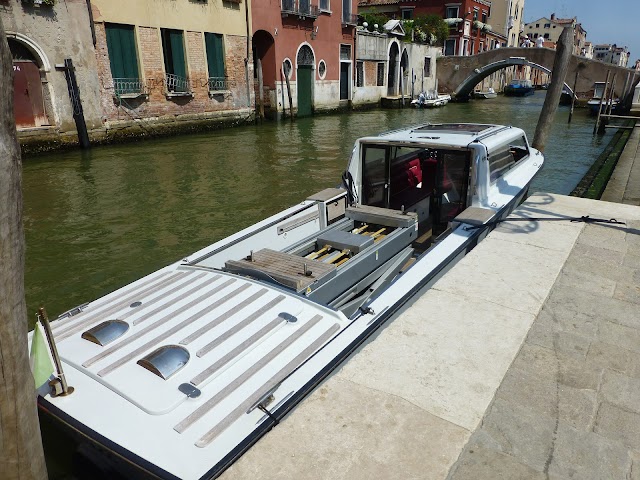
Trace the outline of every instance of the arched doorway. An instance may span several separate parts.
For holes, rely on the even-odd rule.
[[[296,73],[297,85],[297,101],[298,105],[297,116],[308,116],[312,114],[313,71],[315,65],[314,54],[309,45],[302,45],[299,50],[296,59],[297,69]]]
[[[401,70],[401,91],[404,95],[408,94],[410,88],[409,81],[409,61],[407,51],[408,50],[404,49],[401,58],[400,66]]]
[[[14,81],[14,112],[17,128],[25,128],[49,125],[49,121],[46,112],[40,70],[42,63],[27,46],[13,38],[7,38],[13,61]]]
[[[388,68],[387,89],[387,96],[397,96],[397,82],[396,80],[398,77],[397,73],[398,65],[399,50],[397,42],[393,42],[390,47],[389,54]]]
[[[278,80],[279,68],[276,64],[275,47],[274,39],[269,32],[262,30],[258,30],[253,35],[252,42],[254,65],[254,86],[257,108],[260,112],[262,105],[262,109],[267,111],[276,110],[280,110],[274,106],[278,103],[276,83]],[[262,95],[260,95],[260,88],[262,88]],[[283,109],[285,105],[280,105]],[[262,85],[259,84],[261,79]]]

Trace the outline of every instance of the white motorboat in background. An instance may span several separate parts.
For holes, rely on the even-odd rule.
[[[285,210],[97,300],[72,309],[50,323],[68,383],[75,388],[72,394],[60,395],[46,383],[38,388],[40,411],[105,454],[105,462],[128,478],[209,479],[217,476],[290,411],[361,344],[417,294],[430,286],[487,235],[494,221],[506,217],[525,196],[529,185],[545,162],[542,154],[530,146],[522,129],[507,126],[472,124],[426,124],[357,140],[340,188],[328,188]]]
[[[433,91],[423,92],[419,94],[417,99],[412,100],[411,104],[418,108],[431,108],[440,107],[445,105],[451,100],[451,96],[447,94],[438,94],[434,89]]]

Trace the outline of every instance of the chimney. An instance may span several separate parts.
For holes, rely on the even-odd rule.
[[[555,13],[552,13],[551,16],[550,20],[551,19],[553,21],[554,21],[556,17],[555,18]]]

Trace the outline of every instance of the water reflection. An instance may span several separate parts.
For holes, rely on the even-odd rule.
[[[87,152],[73,151],[25,159],[23,177],[27,249],[26,266],[26,290],[29,313],[43,303],[52,315],[96,298],[301,200],[312,193],[337,184],[356,138],[423,122],[475,122],[512,124],[524,128],[531,140],[544,98],[544,91],[530,97],[497,99],[450,105],[436,110],[373,110],[355,113],[309,117],[294,122],[268,123],[194,135],[95,148]],[[599,154],[613,132],[598,138],[592,137],[593,120],[580,110],[575,112],[572,125],[567,125],[568,109],[560,108],[546,150],[547,163],[531,189],[565,194],[571,191]]]

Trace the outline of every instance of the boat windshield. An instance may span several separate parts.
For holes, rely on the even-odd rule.
[[[363,177],[362,186],[362,204],[398,210],[421,210],[425,212],[421,217],[430,218],[433,223],[445,222],[453,218],[466,207],[470,162],[470,153],[463,149],[447,149],[431,148],[402,145],[387,145],[366,144],[362,146]]]

